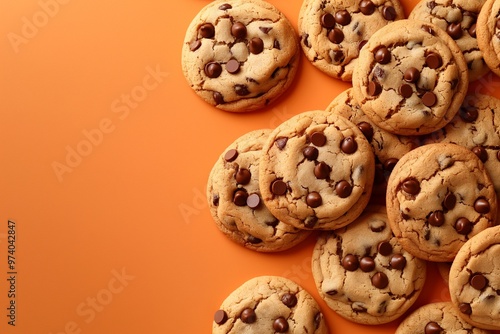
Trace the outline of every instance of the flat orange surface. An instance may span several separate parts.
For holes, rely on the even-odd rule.
[[[143,1],[22,0],[0,2],[0,182],[0,332],[35,334],[113,333],[190,334],[211,333],[213,313],[230,292],[250,278],[261,275],[279,275],[293,279],[313,294],[321,305],[332,333],[393,333],[398,322],[376,327],[356,325],[340,318],[321,301],[315,289],[310,267],[314,236],[293,250],[278,254],[260,254],[236,245],[219,232],[212,220],[206,202],[205,187],[209,171],[220,153],[235,139],[250,130],[273,127],[292,116],[304,111],[325,108],[336,95],[351,85],[327,77],[303,58],[296,82],[281,100],[262,112],[247,114],[233,114],[214,109],[196,96],[183,77],[180,64],[181,47],[186,28],[192,19],[209,1],[196,0],[168,1],[153,0]],[[429,302],[449,299],[448,289],[432,265],[428,282],[416,306]],[[301,0],[269,0],[287,15],[296,29]],[[489,74],[474,89],[490,95],[498,88],[498,79]],[[417,1],[403,0],[407,15]]]

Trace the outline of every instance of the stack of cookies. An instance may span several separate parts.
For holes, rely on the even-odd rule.
[[[296,246],[314,232],[318,238],[312,254],[312,271],[319,295],[330,309],[352,322],[375,325],[401,319],[397,333],[446,333],[451,332],[486,333],[490,330],[500,330],[500,227],[497,222],[497,198],[500,193],[500,141],[499,118],[500,100],[490,96],[468,93],[469,84],[491,71],[500,76],[500,1],[421,0],[406,19],[399,0],[304,0],[298,18],[298,35],[284,15],[264,0],[216,0],[206,6],[189,26],[183,49],[183,70],[190,85],[200,97],[217,108],[233,112],[253,111],[270,105],[289,87],[295,76],[301,52],[319,70],[336,79],[352,82],[352,87],[340,94],[323,110],[308,110],[288,119],[273,129],[260,129],[244,134],[229,145],[219,156],[209,176],[207,194],[211,214],[218,228],[234,242],[258,252],[279,252]],[[266,276],[251,279],[228,297],[214,317],[213,333],[329,333],[317,302],[302,288],[283,277]],[[452,301],[426,305],[406,315],[424,287],[428,262],[443,264],[445,278],[449,284]]]

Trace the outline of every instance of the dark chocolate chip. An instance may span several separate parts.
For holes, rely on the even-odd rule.
[[[478,273],[471,275],[469,282],[472,287],[477,290],[482,290],[488,285],[488,281],[486,277],[483,275]]]
[[[407,69],[404,74],[404,79],[405,81],[410,83],[414,83],[418,81],[420,77],[420,73],[418,69],[414,67],[411,67]]]
[[[401,96],[405,98],[408,98],[412,96],[413,94],[413,89],[411,85],[407,84],[402,84],[400,87],[399,91]]]
[[[343,152],[347,154],[352,154],[356,152],[358,147],[357,143],[354,137],[352,136],[350,136],[345,138],[341,141],[341,145],[340,147]]]
[[[397,15],[395,8],[391,6],[385,6],[382,11],[382,13],[385,19],[389,21],[393,21],[396,19]]]
[[[379,95],[382,91],[382,87],[378,83],[374,81],[370,81],[367,88],[368,88],[368,90],[367,92],[369,96],[375,96]]]
[[[455,40],[460,38],[462,35],[463,34],[461,24],[459,23],[450,23],[446,29],[447,33]]]
[[[321,195],[317,192],[310,192],[306,197],[306,202],[310,207],[315,208],[319,207],[322,203],[322,199]]]
[[[287,307],[292,308],[297,305],[297,297],[293,294],[289,293],[285,293],[281,298],[282,303],[287,306]]]
[[[314,173],[317,179],[326,179],[329,177],[331,170],[331,169],[325,162],[321,162],[317,164],[314,169]]]
[[[425,327],[424,332],[424,334],[438,334],[442,333],[442,329],[443,330],[436,322],[428,322]]]
[[[377,272],[371,279],[372,285],[379,289],[383,289],[387,287],[389,283],[389,281],[387,275],[381,272]]]
[[[287,184],[283,181],[278,179],[278,180],[273,181],[271,185],[271,192],[275,195],[279,195],[277,196],[284,195],[287,191]]]
[[[386,223],[382,220],[371,220],[369,224],[371,231],[377,233],[384,231],[386,227]]]
[[[280,318],[275,319],[273,323],[273,328],[276,332],[280,333],[284,333],[288,331],[289,327],[287,320],[283,317],[278,317]]]
[[[313,146],[308,146],[303,150],[303,154],[306,159],[312,161],[316,160],[318,158],[319,152],[317,148]]]
[[[213,38],[215,34],[215,27],[210,23],[206,23],[202,25],[201,25],[199,29],[200,35],[204,38]]]
[[[422,97],[422,101],[425,106],[430,107],[434,106],[436,104],[437,100],[437,96],[432,92],[426,92]]]
[[[367,139],[370,143],[373,138],[374,131],[372,126],[370,123],[366,122],[361,122],[357,124],[358,129],[362,132],[366,139]]]
[[[268,34],[272,29],[272,27],[259,27],[259,31],[260,29],[264,34]]]
[[[279,148],[277,149],[283,150],[285,147],[288,140],[288,138],[286,137],[278,137],[275,141],[275,145]]]
[[[362,0],[359,5],[360,11],[365,15],[372,15],[375,10],[375,6],[373,2],[369,0]]]
[[[324,14],[323,14],[320,19],[321,19],[321,25],[325,28],[329,29],[333,28],[335,24],[335,20],[332,14],[328,13]]]
[[[332,43],[339,44],[344,40],[344,35],[341,29],[337,28],[334,28],[328,32],[328,38]]]
[[[395,254],[391,256],[390,262],[389,262],[392,269],[398,270],[402,270],[405,268],[407,261],[406,263],[406,259],[403,255],[399,254]]]
[[[462,303],[459,305],[459,309],[463,314],[470,315],[472,314],[472,309],[470,305],[471,304],[466,303]]]
[[[330,290],[325,293],[331,296],[337,295],[338,293],[338,291],[336,290]]]
[[[234,86],[235,91],[237,95],[241,96],[245,96],[250,94],[250,93],[247,86],[245,85],[238,84]]]
[[[436,2],[434,1],[430,1],[427,3],[427,7],[432,10],[433,9],[436,7]]]
[[[214,194],[213,197],[212,202],[214,206],[218,206],[219,204],[219,202],[220,198],[218,194]]]
[[[468,30],[470,36],[474,38],[476,38],[476,23],[474,23]]]
[[[224,5],[223,3],[220,7],[219,5],[219,10],[225,10],[230,9],[233,7],[230,4],[226,3]]]
[[[351,21],[351,17],[348,11],[346,10],[340,10],[336,12],[334,16],[335,20],[335,22],[343,26],[344,26],[348,25]]]
[[[479,114],[477,109],[472,107],[468,107],[470,108],[460,108],[459,113],[459,114],[461,118],[464,122],[471,123],[477,120]]]
[[[201,47],[202,43],[200,40],[196,40],[190,43],[190,49],[191,51],[195,51]]]
[[[239,168],[235,175],[236,182],[243,185],[244,185],[249,183],[251,179],[251,172],[247,169],[243,168]]]
[[[332,51],[332,62],[335,64],[339,64],[343,61],[344,57],[344,54],[342,50],[335,50],[337,51]]]
[[[435,34],[434,30],[429,26],[427,25],[423,25],[422,24],[421,29],[424,31],[434,36]]]
[[[238,156],[238,151],[235,149],[230,149],[225,153],[224,158],[225,161],[230,162],[234,161]]]
[[[430,225],[438,227],[443,225],[445,221],[445,217],[443,211],[439,210],[436,210],[430,214],[427,220],[427,221]]]
[[[399,160],[396,158],[389,158],[384,162],[383,166],[386,171],[392,171]]]
[[[314,318],[315,328],[318,329],[320,325],[323,318],[323,316],[321,312],[320,312],[316,314]]]
[[[338,183],[337,184],[335,188],[337,195],[341,198],[346,198],[350,196],[352,192],[352,186],[347,181],[343,180]]]
[[[220,92],[214,92],[213,95],[214,100],[216,104],[216,105],[223,104],[225,102],[223,96]]]
[[[246,26],[243,23],[239,22],[234,22],[231,28],[231,33],[234,37],[239,38],[245,38],[247,34],[247,30]]]
[[[476,146],[471,149],[472,151],[483,163],[487,161],[488,159],[488,154],[485,148],[481,146]]]
[[[256,193],[251,193],[247,198],[246,202],[247,206],[251,208],[251,209],[255,209],[259,207],[261,201],[260,196]]]
[[[222,72],[222,68],[221,65],[215,62],[210,62],[205,65],[204,70],[205,74],[210,78],[215,78],[219,77]]]
[[[264,49],[264,43],[262,39],[258,37],[253,37],[249,42],[249,49],[252,54],[257,54],[261,53]]]
[[[280,47],[280,44],[278,40],[274,40],[273,44],[273,48],[278,50],[282,49]]]
[[[498,20],[497,18],[496,24],[496,28],[499,29],[500,29],[500,17]]]
[[[231,74],[235,74],[239,72],[240,68],[240,63],[235,59],[230,59],[226,64],[226,70]]]
[[[417,179],[409,178],[405,180],[404,180],[401,187],[403,191],[411,195],[417,195],[420,191],[420,185]]]
[[[255,322],[256,320],[256,315],[254,310],[250,308],[246,308],[241,312],[240,319],[245,323],[250,324]]]
[[[342,263],[341,263],[344,269],[345,269],[348,271],[356,271],[359,267],[359,263],[358,259],[355,255],[349,254],[342,259]]]
[[[500,151],[497,151],[497,152],[496,156],[498,161],[500,161]]]
[[[310,139],[311,143],[316,146],[319,147],[324,146],[326,143],[326,136],[321,132],[315,132],[311,134]]]
[[[358,50],[361,50],[363,47],[368,42],[367,40],[363,40],[359,42],[358,46]]]
[[[384,256],[387,256],[391,254],[393,249],[392,245],[388,242],[387,241],[383,241],[379,243],[377,247],[378,253]]]
[[[307,217],[304,222],[304,226],[307,228],[313,228],[316,224],[318,220],[318,218],[314,216],[309,216],[311,217]]]
[[[475,201],[474,206],[475,211],[482,214],[486,214],[490,212],[490,205],[488,201],[484,198],[480,197],[482,198],[479,198]]]
[[[442,59],[440,55],[436,53],[432,52],[426,56],[425,62],[428,67],[432,69],[436,69],[442,66]]]
[[[249,235],[247,239],[248,242],[252,244],[258,244],[262,242],[262,240],[254,236],[250,235]]]
[[[360,269],[364,272],[370,272],[374,270],[375,268],[375,263],[374,259],[368,256],[364,256],[366,257],[362,257],[359,264]]]
[[[245,206],[247,203],[248,194],[245,190],[242,189],[236,190],[233,195],[233,203],[238,206]]]
[[[382,46],[377,49],[374,56],[376,61],[381,64],[386,64],[390,62],[391,58],[391,54],[389,50],[384,46]]]
[[[456,196],[452,193],[447,193],[443,201],[443,207],[448,210],[452,210],[455,207],[456,203]]]
[[[223,310],[219,310],[215,312],[214,316],[214,320],[218,325],[222,325],[223,324],[227,321],[228,317],[226,312]]]
[[[463,235],[467,235],[468,234],[472,231],[473,225],[467,218],[463,217],[459,218],[458,218],[455,224],[455,228],[459,234]]]

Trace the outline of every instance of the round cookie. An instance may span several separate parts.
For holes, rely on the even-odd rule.
[[[288,19],[275,7],[267,2],[259,0],[217,0],[209,3],[197,14],[187,29],[182,49],[182,66],[183,72],[192,89],[204,100],[222,110],[234,112],[242,112],[260,109],[270,104],[286,91],[294,79],[299,64],[300,50],[296,33]]]
[[[487,65],[495,74],[500,76],[500,2],[493,0],[487,0],[483,6],[478,17],[476,33],[479,48]]]
[[[422,306],[414,311],[400,323],[396,330],[395,334],[412,334],[417,333],[428,334],[451,333],[484,334],[491,334],[488,330],[477,328],[464,321],[450,302],[437,302]]]
[[[466,97],[457,115],[442,129],[430,134],[424,138],[424,142],[428,143],[443,142],[458,144],[472,150],[482,161],[493,183],[498,196],[500,193],[500,129],[498,125],[500,124],[500,114],[496,111],[500,110],[500,100],[494,97],[480,94],[475,94],[466,96]]]
[[[447,33],[431,23],[406,19],[393,22],[375,32],[360,52],[358,64],[353,73],[353,82],[354,96],[365,113],[376,124],[387,131],[401,135],[420,135],[432,132],[442,127],[451,120],[458,110],[467,92],[468,84],[468,71],[465,59],[459,47]]]
[[[341,227],[351,222],[360,215],[370,198],[374,176],[374,156],[370,145],[360,130],[351,122],[337,114],[316,110],[301,113],[282,123],[272,132],[262,150],[259,172],[259,179],[262,199],[273,215],[283,222],[299,228],[308,229],[333,229]]]
[[[274,252],[289,249],[304,240],[311,233],[281,222],[273,216],[262,202],[259,187],[259,165],[261,150],[271,131],[267,129],[248,132],[234,141],[217,160],[212,169],[207,183],[207,198],[211,214],[218,228],[233,241],[250,249],[262,252]]]
[[[474,81],[489,71],[488,67],[484,61],[476,39],[476,26],[477,18],[483,5],[486,0],[421,0],[413,9],[408,18],[432,23],[444,30],[453,38],[463,53],[468,66],[469,76],[469,81]]]
[[[495,330],[500,330],[500,226],[495,226],[478,234],[465,243],[458,253],[451,266],[449,281],[451,298],[452,302],[464,320],[480,328]]]
[[[299,334],[303,333],[318,334],[325,334],[329,332],[323,315],[317,303],[309,293],[296,283],[286,278],[275,276],[261,276],[250,279],[235,290],[224,300],[219,310],[215,312],[212,330],[212,334],[238,334],[243,333],[268,334],[282,333]]]
[[[401,158],[394,168],[389,178],[386,199],[388,216],[393,232],[407,251],[422,259],[437,262],[451,262],[462,245],[470,238],[489,227],[496,225],[497,199],[493,185],[483,165],[477,156],[469,150],[461,146],[448,143],[436,143],[422,146],[413,150]]]
[[[404,12],[399,0],[355,0],[304,0],[300,9],[298,25],[301,47],[307,58],[314,66],[332,77],[346,81],[351,81],[353,70],[356,66],[357,60],[360,50],[374,32],[391,22],[404,18]]]
[[[333,231],[323,232],[318,239],[313,252],[312,269],[315,282],[320,295],[331,309],[346,319],[358,323],[372,325],[387,323],[400,317],[414,304],[423,288],[426,277],[426,262],[415,257],[404,250],[393,235],[389,225],[384,206],[370,207],[355,221],[344,228]]]

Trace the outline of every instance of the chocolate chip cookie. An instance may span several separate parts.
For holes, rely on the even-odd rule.
[[[458,110],[467,92],[468,84],[468,73],[467,64],[459,47],[447,33],[433,24],[415,20],[406,19],[393,22],[375,32],[360,52],[358,64],[353,73],[353,82],[354,96],[367,116],[376,124],[387,131],[401,135],[420,135],[432,132],[442,127],[451,120]]]
[[[304,240],[310,232],[298,229],[288,224],[283,223],[273,216],[262,202],[259,186],[259,164],[262,147],[272,130],[263,129],[249,132],[240,137],[232,143],[217,160],[209,176],[207,187],[207,197],[211,214],[218,228],[232,240],[250,249],[263,252],[274,252],[289,249]]]
[[[468,66],[469,74],[469,80],[474,81],[489,71],[488,67],[484,62],[481,51],[479,49],[476,37],[477,18],[483,5],[486,0],[421,0],[414,8],[410,14],[408,19],[414,19],[432,23],[444,30],[453,38],[464,54]]]
[[[234,112],[242,112],[260,109],[268,105],[278,98],[292,83],[299,65],[300,49],[296,32],[286,17],[275,7],[267,2],[259,0],[217,0],[209,3],[196,16],[187,29],[182,49],[182,67],[184,75],[192,88],[203,100],[223,110]]]
[[[299,15],[299,25],[300,44],[307,58],[314,66],[330,76],[347,81],[351,81],[352,73],[356,65],[360,50],[374,32],[390,22],[404,18],[404,12],[399,0],[364,0],[360,1],[346,0],[304,0]]]
[[[412,306],[422,290],[426,277],[426,262],[415,257],[404,250],[393,235],[389,225],[384,207],[369,207],[360,217],[346,227],[333,231],[322,232],[313,250],[312,267],[314,279],[321,297],[326,301],[327,305],[344,318],[357,323],[373,325],[386,323],[398,318]]]
[[[497,197],[491,180],[479,158],[471,151],[459,145],[447,143],[436,143],[422,146],[411,151],[401,158],[394,168],[389,178],[386,200],[389,221],[396,237],[407,251],[419,258],[436,262],[451,262],[461,247],[466,241],[487,228],[496,225],[497,205]]]
[[[493,0],[487,0],[483,6],[478,17],[476,33],[477,35],[478,46],[482,53],[485,61],[488,66],[496,75],[500,75],[500,2]]]
[[[422,306],[411,313],[398,327],[395,334],[412,334],[417,333],[428,334],[451,333],[486,334],[491,334],[488,330],[481,329],[473,326],[462,319],[456,310],[450,302],[437,302]]]
[[[339,115],[329,112],[316,110],[301,113],[282,123],[272,132],[262,150],[259,172],[259,179],[262,199],[273,215],[283,222],[302,229],[335,229],[346,225],[359,216],[369,201],[374,179],[374,156],[370,145],[360,130],[351,122]]]
[[[215,312],[212,330],[212,334],[229,334],[252,333],[260,334],[293,333],[328,334],[328,329],[324,317],[317,303],[309,293],[296,283],[286,278],[275,276],[262,276],[250,279],[231,293],[223,302],[219,310]]]
[[[465,243],[458,253],[451,266],[449,280],[451,299],[461,317],[466,321],[480,328],[495,330],[500,330],[500,226],[495,226],[478,234]]]

